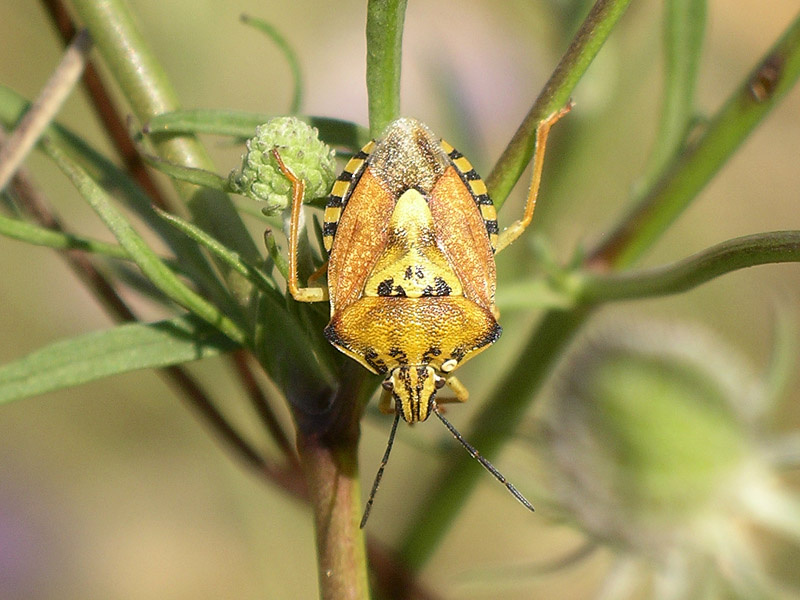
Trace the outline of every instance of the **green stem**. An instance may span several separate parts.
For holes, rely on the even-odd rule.
[[[357,600],[369,598],[366,555],[363,530],[359,526],[362,508],[358,472],[359,421],[363,404],[372,392],[373,387],[355,365],[344,367],[347,372],[342,374],[342,382],[326,414],[306,414],[296,411],[298,455],[305,474],[315,521],[320,598],[324,600]]]
[[[97,47],[132,108],[138,120],[143,123],[162,113],[180,109],[179,102],[162,66],[157,60],[138,28],[127,4],[122,0],[74,0],[73,7],[88,28]],[[175,181],[175,188],[186,201],[186,206],[194,221],[228,247],[233,248],[249,259],[255,261],[259,258],[256,247],[235,210],[230,198],[216,191],[199,189],[188,183]],[[161,159],[177,164],[213,171],[214,167],[205,149],[194,136],[164,136],[152,141]],[[172,206],[174,212],[186,214],[182,206]]]
[[[357,445],[346,444],[336,449],[299,436],[297,445],[300,459],[305,473],[315,520],[320,596],[323,600],[358,599],[369,598],[363,532],[359,527],[360,496],[357,461]]]
[[[580,288],[580,301],[597,303],[617,300],[652,297],[680,293],[698,286],[719,276],[740,269],[769,263],[800,262],[800,231],[779,231],[751,235],[729,240],[714,246],[680,261],[661,267],[604,274],[589,274],[584,276]]]
[[[546,313],[511,367],[475,419],[474,429],[464,436],[490,460],[513,434],[515,428],[574,334],[592,313],[593,304],[582,304],[569,311],[553,310]],[[484,474],[472,458],[453,453],[447,462],[445,472],[425,499],[425,509],[407,532],[402,545],[402,554],[410,568],[417,570],[428,560],[479,479]],[[799,26],[794,23],[762,65],[743,87],[751,99],[758,98],[758,119],[766,115],[766,105],[771,108],[777,96],[788,89],[787,77],[797,71]],[[684,207],[699,188],[681,180],[707,168],[709,178],[719,165],[710,168],[695,151],[692,158],[699,163],[681,162],[683,168],[671,170],[647,196],[663,198],[663,189],[674,189],[668,197]],[[749,121],[756,116],[747,111],[749,126],[743,127],[737,119],[716,117],[716,138],[722,140],[736,139],[736,144],[726,144],[735,148],[756,123]],[[654,242],[661,229],[650,229],[647,235],[636,235],[636,227],[625,228],[632,235],[621,236],[613,248],[617,256],[626,256],[629,248],[640,251]],[[737,92],[720,113],[724,116],[730,105],[740,102],[741,92]],[[507,176],[493,180],[495,185],[505,189],[508,185]],[[618,18],[618,14],[605,12],[606,18]],[[608,265],[615,266],[622,261],[609,260]],[[548,109],[543,109],[536,114],[548,114]],[[584,25],[580,31],[593,31]],[[564,74],[560,80],[569,79]],[[605,257],[605,251],[598,256]]]
[[[670,0],[664,3],[664,41],[665,75],[661,120],[653,151],[639,185],[643,188],[649,188],[671,160],[681,149],[695,115],[695,91],[706,21],[707,0]]]
[[[633,209],[593,253],[590,262],[598,268],[621,267],[631,264],[653,243],[680,214],[759,123],[794,84],[800,75],[800,18],[799,16],[709,123],[699,140],[678,158],[656,183],[646,191]]]
[[[581,306],[569,312],[552,311],[547,314],[520,354],[520,358],[505,376],[474,421],[476,427],[465,437],[486,457],[494,456],[510,436],[530,403],[534,391],[541,386],[560,352],[591,312],[590,306]],[[522,173],[533,151],[537,123],[566,104],[573,89],[631,0],[599,0],[589,13],[570,46],[487,180],[494,200],[502,203]],[[483,473],[479,464],[460,450],[452,452],[447,461],[447,472],[440,477],[424,503],[425,508],[406,534],[401,546],[401,554],[411,569],[417,570],[427,561],[443,537]]]
[[[526,167],[533,153],[535,142],[535,133],[538,123],[566,105],[573,90],[629,4],[631,0],[598,0],[589,13],[548,81],[486,180],[487,186],[497,209],[503,204]]]
[[[368,0],[366,33],[367,41],[367,64],[366,68],[367,80],[370,132],[373,137],[377,137],[389,123],[400,115],[400,86],[402,39],[404,20],[407,0]]]

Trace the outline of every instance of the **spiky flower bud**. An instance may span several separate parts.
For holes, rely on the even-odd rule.
[[[232,171],[229,176],[229,184],[232,190],[266,204],[262,209],[265,214],[272,215],[280,213],[289,205],[291,194],[291,184],[280,170],[271,151],[277,149],[283,162],[299,178],[306,182],[305,198],[309,200],[327,195],[335,179],[335,151],[318,139],[318,131],[295,117],[279,117],[257,127],[255,136],[246,141],[247,152],[243,155],[241,169]]]

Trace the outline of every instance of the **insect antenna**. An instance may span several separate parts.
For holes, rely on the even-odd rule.
[[[457,440],[461,443],[471,456],[475,459],[500,482],[505,485],[509,492],[522,504],[531,511],[535,510],[531,503],[483,456],[470,444],[469,444],[457,430],[441,413],[435,403],[433,403],[433,411]]]
[[[375,495],[380,484],[393,444],[394,439],[400,416],[400,411],[396,410],[395,416],[388,441],[386,449],[378,470],[367,501],[360,525],[360,528],[364,528],[369,517],[374,500]]]

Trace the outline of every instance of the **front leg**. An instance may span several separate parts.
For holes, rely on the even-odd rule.
[[[320,302],[328,299],[328,294],[326,288],[316,287],[299,287],[297,262],[299,229],[299,222],[305,188],[304,182],[293,173],[285,164],[276,149],[272,149],[271,153],[282,173],[292,183],[292,201],[288,247],[289,269],[287,284],[288,289],[293,298],[299,302]]]
[[[469,398],[469,390],[454,376],[449,376],[446,380],[446,384],[455,395],[452,397],[437,398],[437,404],[462,403],[466,402]]]
[[[535,207],[541,180],[547,138],[551,127],[572,109],[573,104],[571,100],[561,109],[549,115],[537,124],[534,151],[532,162],[532,179],[524,211],[523,218],[513,223],[501,233],[496,244],[495,253],[498,253],[518,238],[531,223]]]

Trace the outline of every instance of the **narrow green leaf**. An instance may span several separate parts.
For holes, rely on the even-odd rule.
[[[167,212],[156,209],[159,215],[179,230],[202,245],[231,268],[244,276],[263,291],[270,292],[277,290],[275,283],[266,277],[261,269],[251,264],[234,251],[225,246],[195,225]]]
[[[293,115],[298,112],[302,103],[303,89],[302,74],[297,54],[288,42],[278,30],[271,24],[261,19],[242,14],[242,22],[255,28],[270,37],[279,48],[284,55],[292,73],[294,87],[292,100],[290,106],[289,113]]]
[[[139,235],[121,213],[112,205],[103,189],[50,140],[42,139],[42,145],[47,154],[53,159],[104,222],[148,279],[166,295],[180,305],[217,327],[237,343],[243,343],[247,337],[240,327],[212,304],[183,284],[176,274],[167,267]]]
[[[496,303],[502,314],[510,310],[553,309],[566,309],[574,307],[576,302],[576,298],[554,287],[551,283],[543,279],[536,279],[532,280],[524,280],[508,284],[497,290]]]
[[[695,90],[706,24],[707,0],[670,0],[664,4],[664,52],[665,60],[663,104],[659,129],[654,148],[642,179],[641,188],[648,188],[671,160],[681,150],[691,124],[695,118]]]
[[[289,272],[288,262],[281,252],[278,246],[273,233],[269,229],[264,232],[264,240],[269,255],[282,277],[286,280],[288,280]]]
[[[0,215],[0,234],[15,239],[35,245],[49,247],[57,249],[75,249],[121,259],[129,259],[130,257],[125,249],[118,245],[49,229],[20,220]]]
[[[170,320],[147,324],[138,323],[122,325],[110,330],[94,332],[54,343],[0,368],[0,404],[100,379],[112,375],[142,369],[175,365],[212,356],[235,349],[238,345],[209,325],[191,314]]]
[[[141,155],[144,161],[149,165],[157,169],[163,173],[175,179],[223,192],[227,193],[231,192],[226,179],[212,172],[203,169],[187,167],[169,162],[152,155],[142,152]]]
[[[168,134],[179,135],[193,133],[203,133],[215,135],[231,136],[245,139],[253,136],[257,126],[267,122],[277,115],[225,110],[198,109],[163,113],[150,120],[142,130],[147,135]],[[344,147],[356,151],[368,142],[370,138],[368,130],[352,122],[331,118],[312,116],[296,115],[298,119],[319,130],[320,138],[330,145]]]
[[[152,209],[152,201],[136,183],[123,171],[106,158],[75,133],[57,123],[50,123],[44,134],[69,152],[95,181],[101,181],[109,188],[113,188],[129,208],[135,212],[175,253],[182,267],[203,290],[219,304],[234,310],[235,303],[229,292],[221,283],[211,265],[198,247],[155,215]],[[30,106],[30,102],[9,88],[0,85],[0,120],[8,127],[16,123]]]

